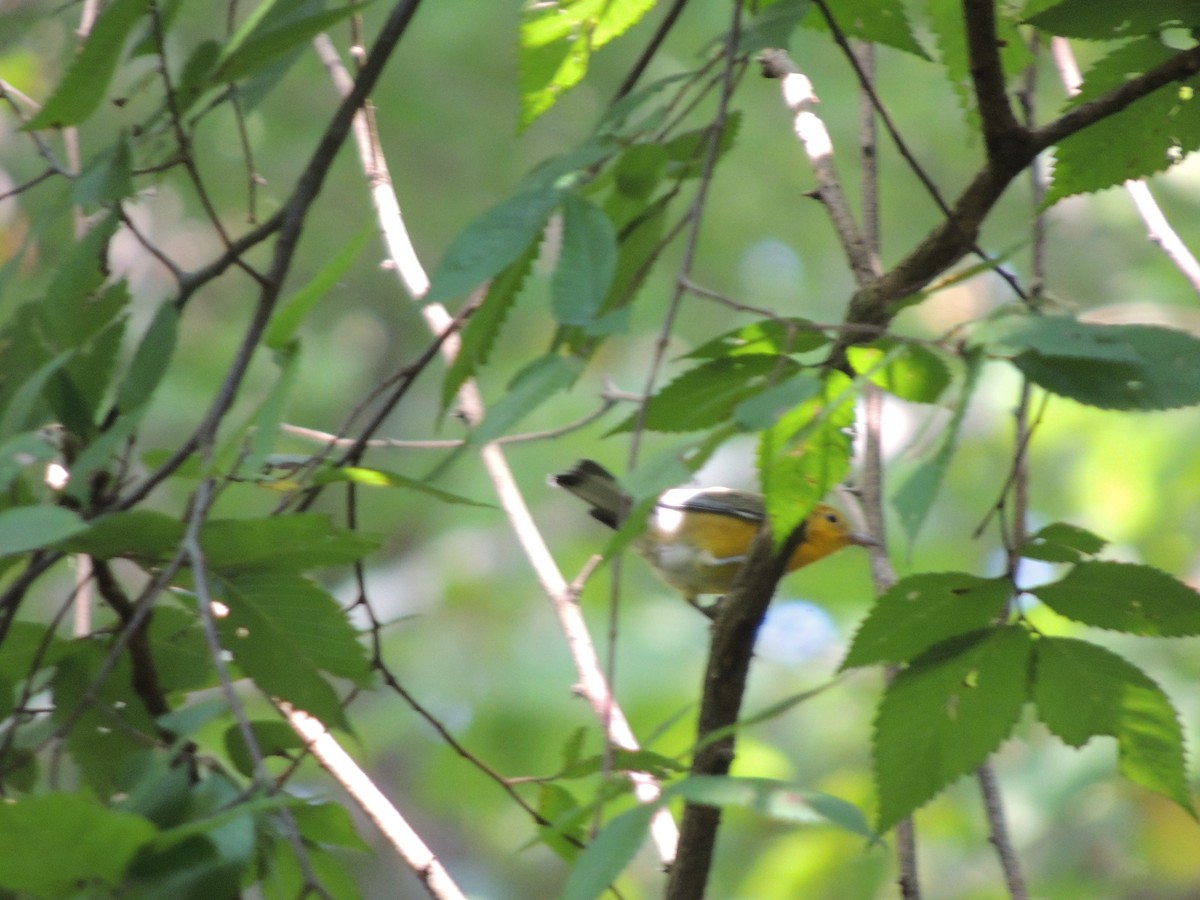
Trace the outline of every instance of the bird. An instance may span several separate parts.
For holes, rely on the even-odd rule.
[[[670,488],[656,499],[644,532],[634,541],[637,549],[664,582],[681,593],[688,602],[710,616],[713,608],[699,604],[699,595],[727,593],[746,560],[754,537],[765,519],[764,499],[760,494],[723,487],[688,488]],[[566,471],[550,476],[549,481],[588,503],[592,517],[613,529],[619,528],[632,507],[632,498],[623,491],[614,475],[593,460],[581,459]],[[878,542],[868,534],[852,530],[841,513],[826,504],[817,504],[801,526],[803,532],[786,566],[789,573],[849,545],[878,546]]]

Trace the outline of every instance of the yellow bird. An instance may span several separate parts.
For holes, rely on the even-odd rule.
[[[666,583],[679,591],[695,606],[697,595],[727,593],[748,555],[750,544],[765,518],[763,497],[759,494],[722,487],[674,488],[659,495],[644,532],[634,545]],[[551,476],[550,481],[590,504],[592,517],[614,529],[618,527],[633,503],[612,474],[592,460],[583,459],[565,472]],[[868,535],[852,530],[838,510],[819,503],[804,521],[802,538],[788,561],[788,573],[850,545],[877,546],[878,542]]]

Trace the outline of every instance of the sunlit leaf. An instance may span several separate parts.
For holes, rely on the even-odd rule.
[[[1032,593],[1061,615],[1092,626],[1134,634],[1168,637],[1200,635],[1200,593],[1166,573],[1149,566],[1098,560],[1077,563],[1061,580],[1029,589]]]

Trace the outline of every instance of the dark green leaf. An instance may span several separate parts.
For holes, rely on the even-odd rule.
[[[130,196],[134,191],[130,148],[125,136],[121,135],[112,144],[105,147],[86,164],[73,186],[73,198],[75,203],[85,206],[115,201]]]
[[[1192,0],[1139,0],[1135,4],[1124,0],[1068,0],[1029,17],[1026,21],[1039,29],[1055,35],[1095,40],[1116,39],[1155,33],[1167,28],[1190,28],[1200,26],[1200,4]]]
[[[1055,150],[1054,179],[1045,201],[1047,205],[1072,194],[1099,190],[1163,171],[1200,146],[1200,118],[1196,111],[1195,89],[1200,85],[1200,78],[1194,77],[1178,84],[1169,84],[1137,100],[1125,108],[1064,139]],[[1136,75],[1151,70],[1179,52],[1166,46],[1155,36],[1125,43],[1087,71],[1081,93],[1068,102],[1071,108],[1122,85]],[[1130,10],[1146,8],[1140,4],[1122,4]]]
[[[308,842],[323,845],[345,848],[369,852],[370,848],[357,833],[354,823],[346,807],[335,802],[302,803],[291,808],[291,813],[296,822],[299,833]]]
[[[826,345],[828,340],[824,333],[814,327],[810,320],[792,317],[779,319],[765,319],[747,324],[717,337],[686,354],[684,358],[709,359],[745,355],[787,355],[810,352]]]
[[[282,350],[292,339],[300,325],[318,301],[334,287],[361,253],[366,244],[376,232],[376,227],[373,223],[364,227],[321,268],[305,285],[278,307],[273,315],[263,338],[263,343],[272,349]]]
[[[813,8],[810,0],[780,0],[760,10],[747,21],[739,37],[738,51],[753,54],[765,49],[779,48],[786,49],[790,43],[791,36],[797,26]]]
[[[378,539],[334,526],[326,515],[306,513],[260,519],[211,520],[201,530],[201,541],[209,566],[219,569],[265,566],[283,570],[307,571],[319,568],[354,563],[379,545]]]
[[[683,372],[650,398],[642,424],[646,430],[665,432],[679,432],[703,430],[728,420],[737,404],[754,394],[773,381],[778,382],[797,371],[797,365],[787,358],[759,354],[714,359]],[[609,433],[629,432],[639,423],[636,412]]]
[[[699,178],[703,171],[708,150],[712,125],[678,135],[664,145],[669,162],[665,173],[670,177],[680,179]],[[720,160],[733,147],[740,129],[742,114],[736,111],[728,114],[718,142],[716,159]]]
[[[453,401],[464,383],[475,375],[478,369],[486,363],[504,322],[516,299],[539,253],[540,235],[534,237],[521,255],[493,279],[481,304],[473,313],[462,330],[459,351],[448,369],[442,385],[441,411],[443,414]]]
[[[1020,551],[1023,557],[1051,562],[1078,562],[1087,556],[1092,556],[1099,552],[1108,542],[1086,529],[1067,523],[1058,522],[1047,525],[1029,538]]]
[[[562,324],[584,326],[595,319],[611,287],[617,259],[616,235],[609,218],[598,207],[574,194],[566,194],[563,201],[562,242],[551,285],[552,305],[556,319]]]
[[[881,44],[927,59],[928,55],[915,37],[904,3],[899,0],[840,0],[830,8],[840,29],[848,36],[865,42]],[[812,27],[823,31],[829,29],[824,18],[817,9],[813,9],[808,15],[804,23],[806,27]]]
[[[732,418],[743,430],[756,431],[770,427],[786,415],[788,411],[808,401],[822,390],[822,382],[816,374],[802,370],[795,375],[775,384],[766,387],[739,402],[733,411]]]
[[[639,804],[614,818],[604,826],[596,837],[578,857],[568,877],[561,896],[563,900],[592,900],[604,893],[631,861],[647,836],[651,819],[658,809],[654,806]]]
[[[155,660],[159,685],[164,692],[193,691],[212,686],[217,682],[209,648],[194,603],[190,610],[164,605],[156,607],[148,627],[150,646]]]
[[[1135,666],[1104,648],[1076,639],[1043,636],[1036,644],[1033,696],[1041,721],[1068,745],[1081,747],[1096,735],[1110,735],[1118,740],[1120,772],[1132,781],[1171,799],[1195,817],[1187,776],[1182,730],[1171,702],[1155,682]]]
[[[31,420],[47,384],[67,363],[72,357],[75,351],[67,350],[50,359],[23,381],[13,393],[0,421],[0,437],[6,437],[25,430],[32,424]]]
[[[293,342],[285,348],[275,351],[274,361],[279,368],[278,378],[262,402],[254,419],[254,428],[250,443],[250,452],[244,463],[245,471],[255,473],[262,471],[265,461],[274,449],[286,412],[288,402],[299,371],[300,357],[299,342]]]
[[[773,779],[720,776],[690,776],[673,785],[665,792],[668,797],[682,797],[691,803],[722,807],[739,807],[781,821],[796,824],[832,824],[873,841],[879,840],[860,809],[852,804],[834,796]]]
[[[962,636],[931,648],[895,678],[882,700],[875,723],[874,758],[879,795],[878,832],[884,833],[957,779],[978,767],[1009,735],[1028,696],[1029,664],[1033,643],[1024,627],[1010,626]]]
[[[47,547],[85,530],[87,526],[76,513],[62,507],[45,505],[31,505],[0,510],[0,556],[13,555]]]
[[[25,127],[30,130],[76,125],[92,114],[100,104],[115,71],[120,53],[130,32],[148,6],[148,0],[115,0],[102,11],[96,20],[80,53],[73,59],[64,76],[41,109]]]
[[[578,856],[585,837],[584,826],[579,815],[580,804],[572,794],[558,783],[539,783],[538,789],[537,811],[550,825],[538,825],[538,831],[541,841],[564,861],[573,862]]]
[[[162,303],[139,344],[124,380],[118,392],[117,408],[125,412],[131,412],[149,401],[167,369],[173,355],[178,333],[178,314],[171,303]]]
[[[469,224],[453,241],[434,273],[426,299],[430,301],[446,301],[467,294],[486,280],[496,275],[525,252],[532,242],[539,240],[549,215],[561,200],[560,192],[552,186],[537,184],[500,203]]]
[[[282,24],[266,19],[241,41],[227,45],[216,68],[214,79],[229,82],[238,81],[308,43],[312,38],[350,16],[361,12],[366,3],[352,3],[302,17],[291,19]]]
[[[0,856],[0,882],[5,888],[38,897],[61,897],[78,896],[78,885],[91,882],[115,887],[120,881],[122,873],[139,849],[155,836],[157,829],[141,816],[106,809],[95,800],[79,794],[46,793],[0,804],[0,842],[6,850]]]
[[[1134,634],[1169,637],[1200,635],[1200,593],[1164,572],[1148,566],[1108,561],[1085,561],[1076,565],[1060,581],[1030,589],[1032,593],[1061,615],[1092,626]]]
[[[17,620],[10,625],[4,641],[4,651],[0,656],[0,675],[6,676],[12,681],[22,680],[30,676],[35,666],[39,668],[54,664],[67,649],[68,643],[56,635],[44,625]]]
[[[569,780],[587,777],[609,770],[625,772],[647,772],[660,780],[685,769],[676,760],[651,751],[642,749],[634,751],[614,748],[611,756],[598,754],[580,759],[556,774],[556,778]]]
[[[918,344],[884,339],[867,346],[855,346],[847,349],[847,356],[855,371],[866,376],[873,384],[902,399],[918,403],[935,403],[951,382],[950,372],[945,362],[934,352]]]
[[[250,721],[249,726],[258,755],[262,758],[277,756],[293,760],[304,748],[304,742],[287,723],[276,720]],[[234,723],[225,730],[223,738],[225,750],[234,766],[240,773],[248,778],[256,777],[256,767],[254,763],[254,755],[244,739],[240,726]]]
[[[995,356],[1017,357],[1028,351],[1050,357],[1076,358],[1089,361],[1137,364],[1142,361],[1138,352],[1126,339],[1121,328],[1082,322],[1070,316],[1054,315],[1010,314],[987,320],[974,329],[971,336],[972,344]]]
[[[964,573],[923,573],[904,578],[879,597],[856,633],[842,667],[844,669],[879,663],[898,663],[907,662],[942,641],[985,628],[1000,617],[1011,594],[1011,585],[1004,579],[984,579]]]
[[[506,394],[488,408],[484,421],[469,434],[468,443],[476,446],[506,434],[522,419],[548,399],[574,383],[584,366],[579,358],[548,354],[536,359],[521,370],[509,384]]]
[[[122,556],[153,562],[166,561],[174,552],[184,536],[184,526],[179,520],[157,511],[142,509],[105,515],[89,522],[85,530],[60,543],[59,549],[69,553],[82,553],[102,559],[109,559]]]

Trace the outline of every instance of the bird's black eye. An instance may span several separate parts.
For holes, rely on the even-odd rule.
[[[838,515],[832,512],[825,513],[826,520],[831,523],[836,524],[839,520]]]

